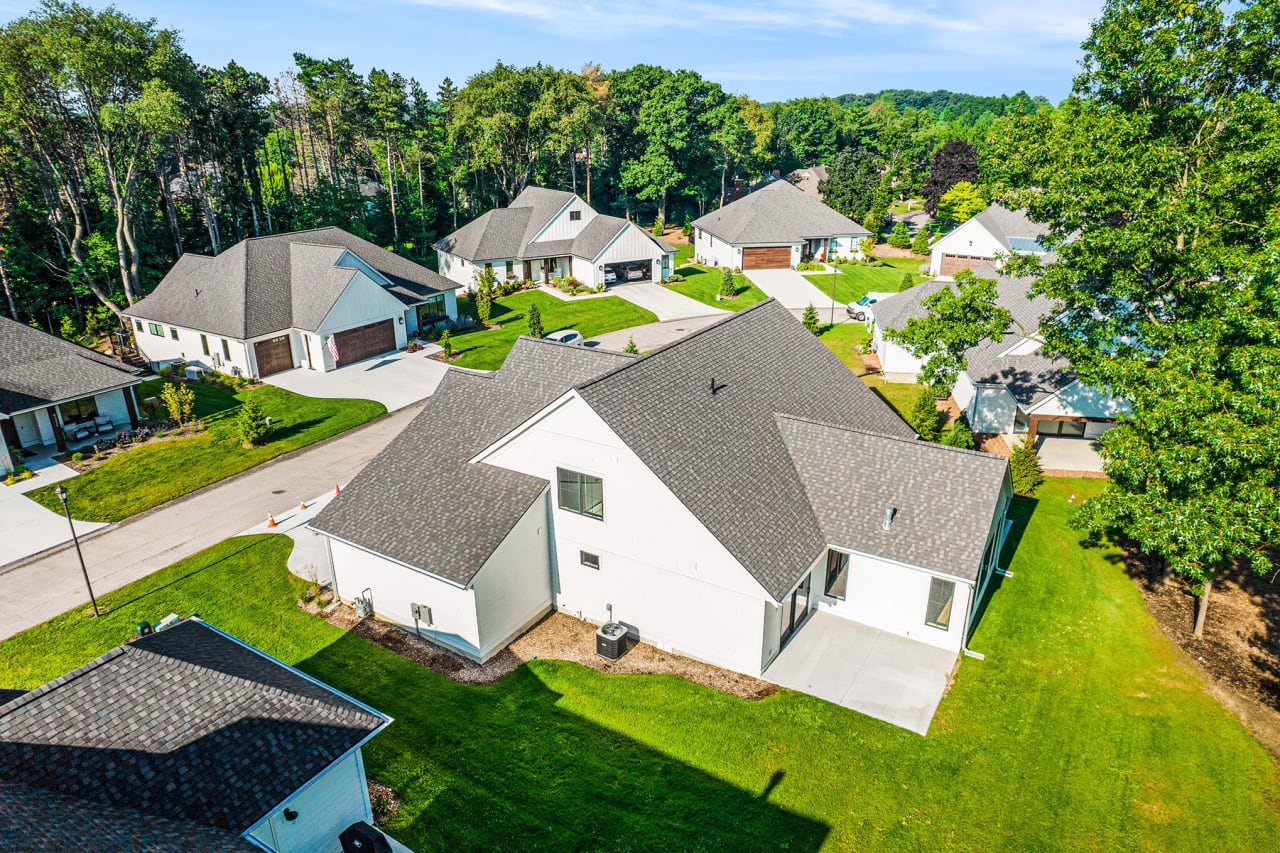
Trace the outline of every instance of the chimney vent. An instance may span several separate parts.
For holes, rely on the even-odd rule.
[[[882,527],[885,530],[889,530],[893,519],[896,513],[896,508],[891,505],[885,507],[884,517]]]

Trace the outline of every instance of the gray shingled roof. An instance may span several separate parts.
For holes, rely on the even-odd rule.
[[[1025,209],[1010,210],[998,204],[993,204],[973,217],[1008,250],[1013,249],[1008,238],[1040,239],[1048,233],[1047,227],[1030,219]]]
[[[0,317],[0,413],[10,414],[137,383],[136,370],[97,352],[9,319]]]
[[[51,792],[55,797],[81,801],[79,810],[62,815],[67,839],[80,837],[82,812],[105,808],[127,810],[209,829],[242,833],[334,762],[387,724],[389,719],[308,678],[193,618],[169,629],[124,645],[0,707],[0,782]]]
[[[472,464],[468,460],[579,383],[633,360],[635,356],[521,337],[496,373],[479,375],[451,369],[419,415],[310,523],[314,529],[461,585],[468,584],[492,552],[547,486],[546,480],[482,463]]]
[[[990,527],[1000,508],[1008,461],[1003,457],[781,415],[775,420],[828,544],[971,580],[977,577]],[[886,506],[896,509],[888,531],[883,528]]]
[[[768,299],[642,357],[578,389],[583,398],[776,600],[796,583],[824,548],[824,534],[773,419],[777,412],[914,440],[914,432],[781,304]]]
[[[295,308],[307,305],[312,312],[330,296],[332,281],[326,276],[322,282],[312,275],[323,252],[305,255],[312,262],[302,269],[293,269],[294,246],[338,247],[352,252],[388,279],[402,300],[405,292],[447,292],[461,286],[426,268],[334,226],[316,229],[245,239],[215,257],[184,254],[152,293],[126,310],[126,315],[241,340],[288,329],[295,325]]]
[[[730,244],[774,243],[793,243],[803,239],[842,235],[867,236],[869,231],[785,180],[778,180],[694,221],[694,225]]]

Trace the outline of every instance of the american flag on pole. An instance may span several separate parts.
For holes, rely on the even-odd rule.
[[[330,335],[326,340],[325,345],[328,351],[331,355],[335,363],[338,361],[339,357],[335,336]]]

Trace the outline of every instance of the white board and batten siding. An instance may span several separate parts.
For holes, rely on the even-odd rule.
[[[756,676],[761,672],[764,617],[768,597],[760,585],[580,397],[572,393],[517,433],[479,456],[484,462],[541,477],[553,483],[550,496],[554,546],[552,582],[558,610],[599,624],[609,619],[608,604],[613,604],[613,618],[631,627],[641,639],[660,648]],[[602,478],[604,499],[603,521],[558,508],[557,466]],[[599,556],[599,570],[582,564],[581,551]]]
[[[1091,418],[1115,418],[1130,411],[1129,404],[1098,389],[1082,384],[1077,380],[1028,410],[1028,414]]]
[[[582,198],[576,196],[536,234],[531,238],[530,242],[544,242],[574,239],[597,214]],[[577,212],[581,217],[574,220],[570,214]]]
[[[342,849],[338,835],[353,823],[364,821],[372,825],[373,821],[361,751],[358,749],[315,779],[304,789],[274,812],[250,833],[252,837],[277,853],[336,853]],[[291,821],[284,819],[285,808],[297,812],[297,817]]]
[[[402,322],[404,305],[381,286],[361,272],[357,272],[330,309],[316,331],[323,337],[339,332],[388,319],[392,320],[396,328],[396,347],[403,347],[406,342],[405,328]]]
[[[976,433],[997,433],[1007,435],[1013,435],[1018,408],[1018,403],[1004,385],[975,384],[974,399],[972,405],[971,429]]]
[[[934,243],[930,251],[930,277],[950,280],[950,276],[941,276],[942,255],[946,254],[994,258],[999,253],[1009,252],[998,239],[993,235],[977,219],[970,219]]]

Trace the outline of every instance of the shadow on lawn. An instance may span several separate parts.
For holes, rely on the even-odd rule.
[[[145,592],[127,601],[116,603],[110,593],[98,603],[107,605],[108,612],[116,613],[148,598],[165,589],[181,583],[194,576],[215,568],[243,553],[251,550],[261,545],[261,540],[245,536],[245,542],[243,546],[219,559],[201,566],[160,586],[149,589]],[[193,612],[185,616],[198,616],[198,612]]]
[[[1008,569],[1039,503],[1035,498],[1015,496],[1006,518],[1013,523],[1005,539],[997,564],[999,569]],[[988,584],[982,598],[975,604],[968,640],[972,640],[988,607],[1003,584],[1004,576],[997,571]]]
[[[300,668],[394,717],[396,721],[364,750],[368,773],[395,788],[405,804],[400,821],[393,819],[388,831],[416,850],[498,849],[545,850],[818,850],[829,834],[829,826],[769,802],[769,796],[784,780],[785,770],[777,770],[752,790],[744,790],[562,707],[562,695],[545,684],[531,665],[521,666],[496,686],[462,686],[348,633],[301,664]],[[587,681],[609,677],[586,673]]]

